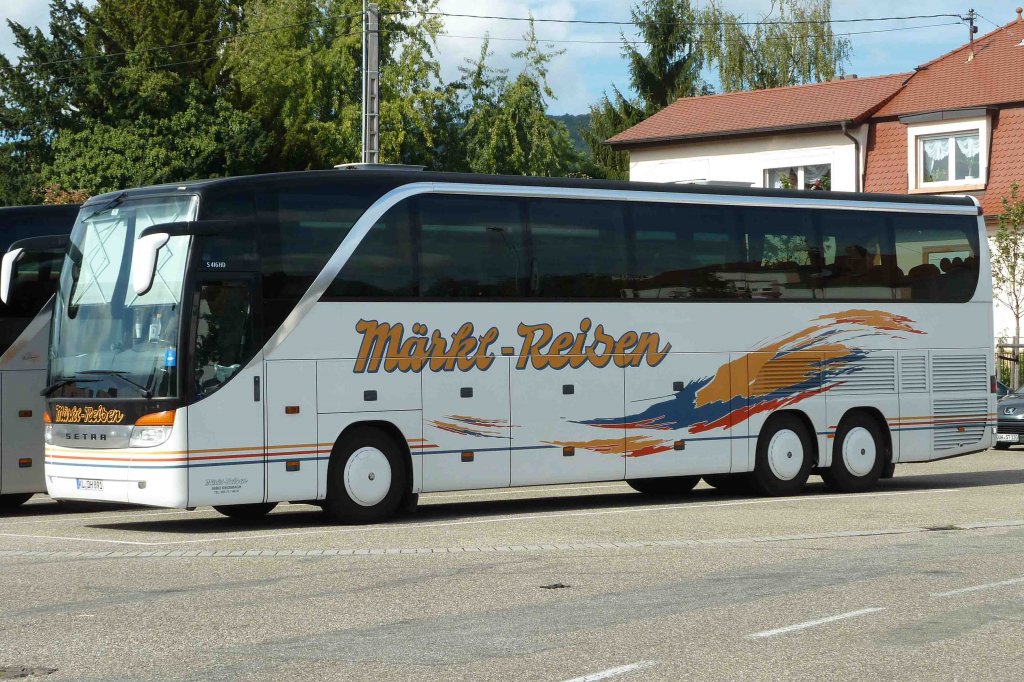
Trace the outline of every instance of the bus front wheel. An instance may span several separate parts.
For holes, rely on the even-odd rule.
[[[222,505],[214,505],[214,510],[225,516],[238,521],[257,521],[263,518],[278,505],[276,503],[252,503],[248,504]]]
[[[360,524],[377,522],[394,514],[401,503],[408,484],[406,469],[400,449],[393,439],[377,429],[362,428],[346,436],[336,445],[329,464],[327,480],[327,496],[322,508],[328,515],[341,523]]]
[[[693,489],[700,480],[700,476],[676,476],[672,477],[646,478],[642,479],[631,479],[626,481],[628,485],[638,492],[653,495],[673,495],[685,493]]]
[[[795,495],[801,491],[809,476],[812,465],[814,446],[812,438],[802,420],[795,415],[782,413],[771,417],[763,428],[758,441],[752,481],[756,490],[764,495],[775,496]]]
[[[831,466],[821,472],[822,479],[828,487],[839,492],[861,492],[874,486],[878,481],[889,459],[885,440],[877,421],[863,412],[855,412],[843,418],[835,434]]]

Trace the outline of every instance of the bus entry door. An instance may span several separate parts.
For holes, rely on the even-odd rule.
[[[251,274],[203,274],[197,283],[194,301],[192,353],[190,379],[194,402],[188,409],[189,497],[190,505],[256,503],[265,500],[265,453],[264,420],[265,380],[262,354],[255,349],[256,280]]]

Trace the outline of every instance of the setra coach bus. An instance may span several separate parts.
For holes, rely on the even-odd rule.
[[[79,205],[0,207],[0,253],[12,249],[12,259],[7,272],[13,277],[5,284],[12,300],[0,299],[0,510],[20,506],[36,492],[45,492],[41,419],[45,408],[40,392],[46,385],[46,357],[52,307],[51,303],[63,261],[69,234],[78,214]]]
[[[929,461],[984,450],[995,442],[991,272],[980,207],[973,198],[872,195],[466,175],[358,166],[344,169],[208,180],[130,190],[93,198],[81,209],[59,284],[50,350],[46,444],[47,491],[56,498],[187,508],[205,504],[236,518],[260,517],[282,501],[312,501],[341,522],[375,522],[414,502],[421,492],[623,479],[640,492],[674,495],[699,482],[773,495],[796,495],[813,473],[838,492],[867,490],[900,463]]]

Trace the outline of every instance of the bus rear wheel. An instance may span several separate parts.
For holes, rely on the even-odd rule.
[[[0,510],[6,510],[13,509],[27,502],[33,495],[33,493],[21,493],[19,494],[12,494],[0,495]]]
[[[402,453],[396,442],[388,435],[376,429],[364,428],[356,431],[342,439],[336,445],[329,464],[327,480],[327,496],[323,506],[324,511],[335,520],[350,524],[361,524],[377,522],[392,516],[398,508],[408,486],[407,474]]]
[[[874,486],[878,481],[889,459],[884,437],[876,420],[862,412],[856,412],[843,417],[835,434],[831,466],[821,472],[821,477],[828,487],[839,492],[861,492]]]
[[[693,489],[700,480],[700,476],[676,476],[672,477],[648,478],[642,479],[631,479],[626,481],[628,485],[638,492],[651,495],[674,495],[686,493]]]
[[[278,505],[276,503],[253,503],[249,504],[223,505],[212,507],[219,513],[232,519],[240,521],[257,521],[263,518]]]
[[[762,429],[757,445],[755,467],[751,479],[756,491],[769,496],[783,496],[799,494],[804,486],[809,476],[812,465],[814,446],[811,435],[801,419],[791,414],[779,414],[769,419]]]

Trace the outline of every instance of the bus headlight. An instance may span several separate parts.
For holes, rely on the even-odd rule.
[[[160,445],[166,442],[169,438],[172,431],[172,427],[158,426],[137,426],[133,428],[130,438],[130,447],[150,447]]]
[[[44,438],[45,444],[49,445],[53,445],[53,424],[47,422],[44,426]]]
[[[129,443],[129,447],[151,447],[160,445],[166,442],[172,433],[175,415],[175,411],[171,410],[144,415],[138,419],[132,430]]]

